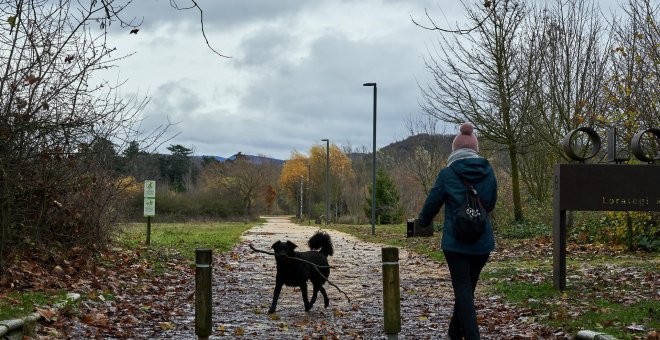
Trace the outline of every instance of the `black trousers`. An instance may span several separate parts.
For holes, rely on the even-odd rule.
[[[476,255],[465,254],[444,250],[443,252],[449,268],[455,298],[452,318],[450,322],[448,335],[452,339],[461,339],[462,336],[467,340],[480,339],[479,331],[474,304],[474,293],[481,271],[487,262],[490,254]]]

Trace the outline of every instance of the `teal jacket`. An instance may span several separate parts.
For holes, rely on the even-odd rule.
[[[490,213],[495,207],[497,196],[497,182],[492,167],[485,158],[467,158],[455,161],[450,165],[452,169],[444,168],[440,171],[434,184],[419,214],[419,225],[424,226],[430,225],[442,206],[445,205],[445,219],[441,244],[442,249],[459,253],[470,254],[487,254],[494,250],[495,244],[492,223],[488,218],[486,231],[476,243],[472,244],[461,243],[454,238],[453,228],[454,218],[465,197],[466,188],[462,179],[458,177],[457,173],[465,180],[473,184],[484,207]]]

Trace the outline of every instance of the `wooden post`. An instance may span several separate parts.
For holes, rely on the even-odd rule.
[[[195,248],[196,258],[195,296],[195,332],[199,339],[207,339],[212,333],[212,270],[212,253],[211,249],[203,248]]]
[[[151,216],[147,216],[147,226],[146,241],[146,245],[150,245],[151,223]]]
[[[625,214],[626,218],[627,234],[627,241],[628,251],[633,251],[634,246],[633,245],[633,225],[631,216],[629,211],[626,211]]]
[[[382,252],[383,289],[384,332],[388,334],[388,338],[397,338],[401,329],[400,310],[399,266],[399,259],[398,248],[394,247],[383,247]]]

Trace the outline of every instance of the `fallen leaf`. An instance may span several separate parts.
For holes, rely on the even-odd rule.
[[[160,329],[165,331],[166,330],[171,330],[175,328],[175,326],[170,322],[160,322],[159,325]]]
[[[54,320],[57,313],[55,311],[48,309],[44,309],[36,308],[36,312],[42,316],[43,318],[49,322],[53,321]]]

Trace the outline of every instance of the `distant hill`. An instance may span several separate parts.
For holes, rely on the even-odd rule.
[[[286,161],[273,158],[261,156],[249,155],[244,154],[238,153],[226,158],[224,157],[210,155],[194,156],[193,158],[201,163],[205,158],[209,158],[214,159],[220,162],[228,161],[234,161],[238,157],[246,157],[251,161],[256,164],[260,164],[265,161],[273,162],[279,165],[285,164],[283,163]]]
[[[233,155],[227,158],[226,159],[226,160],[233,161],[237,159],[239,157],[245,157],[247,158],[252,162],[256,164],[260,164],[264,162],[273,162],[280,165],[284,164],[284,162],[286,161],[273,158],[263,156],[245,155],[247,154],[238,153]]]
[[[394,142],[377,150],[395,160],[405,160],[412,154],[417,147],[422,147],[428,149],[439,146],[440,148],[449,152],[451,149],[451,144],[454,138],[454,135],[441,135],[419,134],[405,138],[404,140]],[[195,156],[201,164],[203,158],[209,157],[220,162],[228,161],[233,161],[238,157],[246,157],[256,164],[259,164],[265,161],[271,161],[283,166],[286,160],[282,160],[268,157],[243,154],[240,152],[226,158],[218,156],[209,155]],[[370,161],[371,153],[352,153],[347,156],[354,162],[360,160],[364,161],[366,160]]]
[[[394,142],[379,149],[378,152],[396,158],[402,158],[404,159],[413,152],[416,148],[421,147],[427,149],[431,149],[434,147],[438,147],[450,151],[451,149],[451,145],[455,136],[451,135],[432,135],[424,133],[408,137],[403,140]],[[371,155],[370,151],[369,153],[352,153],[349,157],[357,159]]]
[[[408,155],[412,154],[417,147],[422,147],[428,150],[434,148],[438,147],[443,150],[451,151],[451,145],[455,136],[451,135],[432,135],[423,133],[411,136],[403,140],[392,143],[380,149],[381,152],[390,156],[396,159],[406,159]]]
[[[405,138],[404,140],[394,142],[379,149],[379,161],[382,162],[381,165],[388,166],[392,165],[391,163],[403,162],[407,161],[417,148],[420,147],[430,150],[437,148],[446,151],[447,155],[451,152],[451,145],[455,136],[451,135],[441,135],[419,134]],[[370,163],[372,159],[371,152],[366,153],[352,153],[348,155],[353,163],[364,162]]]

